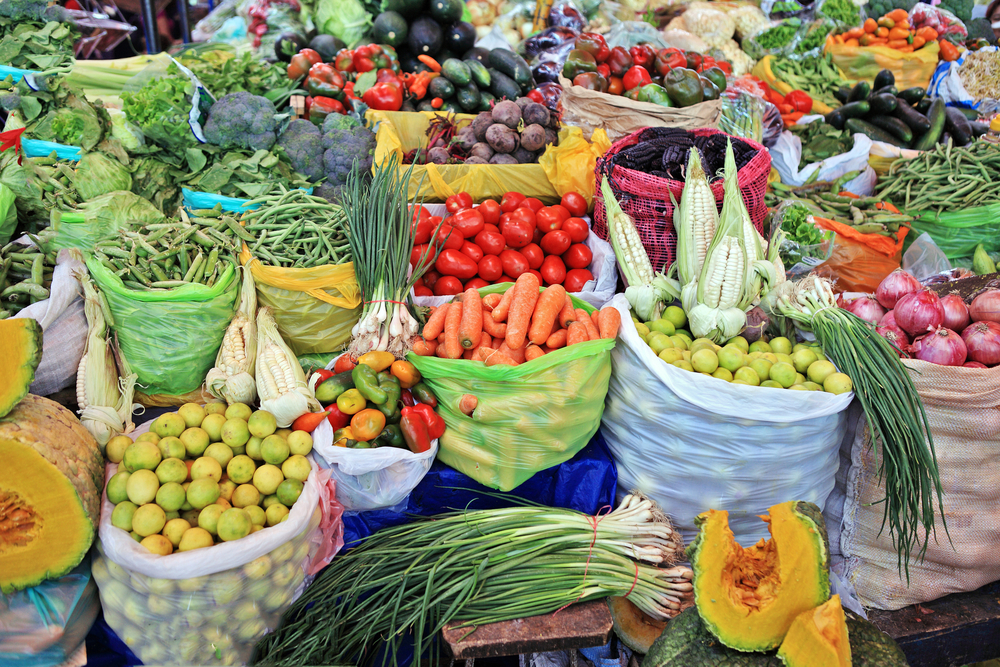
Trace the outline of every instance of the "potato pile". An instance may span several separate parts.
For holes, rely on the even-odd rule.
[[[515,102],[509,101],[498,102],[491,111],[479,113],[470,125],[461,129],[456,135],[455,142],[463,149],[469,152],[464,164],[521,164],[536,163],[548,144],[557,144],[558,119],[548,108],[523,96]]]

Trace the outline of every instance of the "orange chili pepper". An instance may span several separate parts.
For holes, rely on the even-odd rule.
[[[898,214],[900,213],[899,209],[892,204],[888,202],[878,202],[875,207],[879,210],[886,210],[892,212],[890,213]]]
[[[917,36],[923,38],[925,42],[936,41],[938,37],[936,30],[929,26],[925,26],[917,30],[916,33]]]
[[[895,21],[885,16],[877,20],[878,25],[891,29],[891,28],[895,27]]]
[[[887,13],[885,16],[891,19],[896,22],[906,21],[908,18],[908,14],[906,10],[898,8]]]
[[[844,33],[846,37],[851,38],[859,38],[865,34],[865,31],[863,27],[856,27],[851,29]]]
[[[915,50],[921,48],[926,44],[926,40],[922,37],[918,36],[915,36],[912,41],[912,45]]]
[[[899,52],[904,53],[911,53],[915,50],[913,46],[909,44],[906,45],[901,47],[896,47]]]
[[[860,45],[859,40],[854,38],[850,38],[850,39],[845,40],[844,44],[848,46],[852,46],[856,47]]]
[[[443,99],[439,97],[435,97],[431,102],[431,106],[435,109],[440,109],[443,105]]]
[[[895,27],[888,31],[888,38],[890,41],[895,40],[899,40],[901,39],[906,40],[909,36],[909,30],[897,27]]]
[[[947,62],[953,62],[960,56],[956,46],[946,40],[942,39],[938,41],[940,51],[940,59]]]
[[[853,199],[860,199],[859,195],[852,193],[848,191],[842,191],[837,195],[840,196],[847,197]]]
[[[867,33],[861,37],[859,41],[860,46],[870,46],[875,39],[874,34]]]
[[[869,46],[873,46],[886,45],[888,40],[884,38],[875,38],[870,41]]]
[[[834,35],[834,39],[837,44],[844,44],[845,42],[843,35],[836,35],[835,37]]]
[[[874,18],[867,18],[863,25],[864,32],[871,34],[876,32],[878,25]]]
[[[793,105],[789,104],[782,103],[782,104],[777,105],[778,111],[783,115],[792,113],[796,110]]]
[[[887,43],[888,47],[899,50],[910,45],[906,39],[890,39]]]
[[[875,34],[877,37],[884,38],[888,37],[889,33],[889,29],[884,27],[880,27],[876,30]]]
[[[418,60],[425,65],[435,72],[441,72],[441,66],[436,60],[429,56],[425,55],[419,55]]]

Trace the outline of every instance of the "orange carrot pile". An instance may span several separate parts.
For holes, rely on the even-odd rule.
[[[413,340],[413,349],[418,355],[454,359],[460,358],[483,362],[488,366],[522,364],[566,346],[598,339],[615,339],[621,324],[621,316],[615,308],[607,307],[588,315],[585,310],[574,307],[571,299],[562,285],[551,285],[539,293],[540,281],[532,273],[523,273],[512,287],[502,294],[494,293],[481,297],[477,289],[468,289],[454,301],[432,310],[421,335]]]

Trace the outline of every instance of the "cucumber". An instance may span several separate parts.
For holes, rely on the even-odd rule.
[[[865,100],[851,102],[843,106],[838,110],[845,119],[860,117],[868,114],[871,110],[871,106],[869,102]]]
[[[887,115],[873,115],[865,119],[871,124],[894,135],[902,142],[908,145],[913,139],[913,133],[910,127],[897,118]]]
[[[898,89],[894,86],[886,86],[873,90],[873,91],[870,97],[885,94],[889,94],[895,96],[899,93]]]
[[[953,107],[962,113],[969,121],[973,121],[978,120],[979,116],[979,112],[974,109],[967,108],[963,107]]]
[[[873,95],[869,100],[871,115],[887,115],[892,113],[896,108],[898,104],[897,98],[893,95],[889,94],[881,94],[877,95]]]
[[[873,86],[876,90],[887,86],[895,86],[895,81],[894,76],[891,70],[883,69],[878,73],[874,79]]]
[[[925,97],[926,93],[924,88],[918,86],[916,87],[912,87],[902,91],[897,95],[899,97],[911,105],[916,105]]]
[[[946,108],[946,122],[945,127],[950,134],[955,145],[960,146],[966,146],[972,139],[973,132],[969,121],[959,108],[952,107]]]
[[[491,77],[491,84],[490,89],[496,99],[507,99],[515,102],[520,96],[520,88],[515,81],[501,71],[490,67],[488,71]]]
[[[491,111],[493,103],[496,99],[492,93],[487,90],[480,90],[480,104],[479,111]]]
[[[429,100],[425,100],[420,102],[417,106],[417,111],[423,111],[432,112],[436,111],[432,104]]]
[[[927,132],[931,126],[930,120],[908,104],[901,98],[897,98],[898,105],[891,115],[901,120],[909,126],[915,135],[921,135]]]
[[[871,87],[867,81],[861,81],[854,86],[848,98],[848,103],[857,101],[864,100],[871,94]]]
[[[943,132],[946,120],[946,106],[944,100],[939,97],[934,99],[928,112],[928,119],[931,127],[914,143],[913,148],[919,150],[928,150],[934,147]]]
[[[903,148],[908,147],[896,137],[889,133],[865,121],[858,118],[850,118],[845,123],[846,129],[852,133],[861,133],[867,136],[874,141],[880,141]]]
[[[973,135],[973,136],[978,137],[985,135],[989,130],[989,124],[984,122],[972,121],[970,125]]]
[[[504,49],[493,49],[490,53],[490,67],[503,73],[515,82],[521,89],[532,85],[533,80],[531,70],[526,61],[520,56],[512,51]]]
[[[454,58],[450,58],[441,63],[441,75],[450,81],[457,87],[462,87],[468,85],[471,80],[471,71],[468,65],[461,61]]]
[[[444,99],[452,98],[455,94],[455,87],[446,77],[439,76],[432,79],[428,85],[428,96],[432,99],[438,97]]]
[[[913,107],[921,114],[926,114],[929,109],[932,102],[932,98],[926,96]]]
[[[478,88],[474,83],[470,83],[457,89],[456,94],[456,100],[459,106],[467,112],[473,112],[477,111],[481,103],[481,96]]]
[[[845,118],[838,108],[824,116],[824,121],[828,124],[839,130],[843,129],[845,120]]]
[[[472,79],[480,89],[489,89],[491,84],[491,77],[489,72],[482,62],[473,58],[463,60],[470,71]]]
[[[838,88],[838,90],[833,93],[834,97],[842,104],[846,104],[850,96],[852,88],[848,87],[842,86]]]
[[[444,102],[440,110],[441,111],[449,113],[463,113],[463,110],[453,101],[448,101]]]

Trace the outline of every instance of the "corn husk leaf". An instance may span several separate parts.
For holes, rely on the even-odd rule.
[[[308,412],[318,412],[323,409],[308,386],[304,372],[295,355],[283,340],[278,330],[270,307],[264,306],[259,309],[256,320],[258,340],[256,366],[256,383],[261,409],[270,412],[274,415],[279,428],[288,427],[298,417]],[[292,374],[291,385],[283,390],[276,390],[276,375],[284,373],[283,369],[271,365],[267,358],[269,347],[278,355],[283,356]]]
[[[257,304],[255,284],[249,266],[242,268],[243,274],[240,305],[234,316],[218,353],[215,365],[206,375],[206,387],[211,394],[230,403],[240,403],[251,404],[256,401],[257,395],[255,372],[257,353],[257,340],[256,317]],[[238,336],[243,342],[243,359],[234,361],[228,358],[225,347],[231,336]]]

